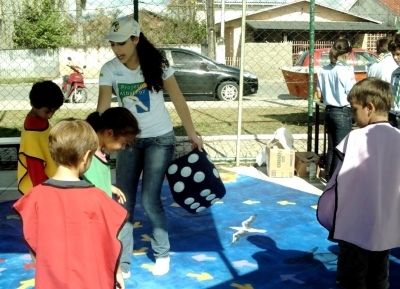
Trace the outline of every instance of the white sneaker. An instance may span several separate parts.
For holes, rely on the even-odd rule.
[[[152,274],[156,276],[160,276],[164,275],[168,273],[170,268],[170,258],[169,256],[167,257],[156,258],[156,261],[154,266],[152,270]]]

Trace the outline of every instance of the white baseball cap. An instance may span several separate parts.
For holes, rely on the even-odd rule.
[[[130,38],[132,36],[134,36],[139,37],[140,33],[140,28],[138,22],[134,19],[132,15],[115,19],[112,23],[109,31],[106,37],[107,40],[115,42],[124,42]]]

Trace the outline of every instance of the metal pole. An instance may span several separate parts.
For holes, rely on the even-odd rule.
[[[214,12],[215,14],[214,7],[214,0],[206,0],[207,4],[206,8],[207,16],[207,20],[208,40],[208,56],[212,59],[216,60],[216,51],[215,47],[216,47],[215,26],[215,19]]]
[[[242,111],[243,89],[243,75],[244,69],[245,47],[245,40],[246,32],[245,34],[246,20],[246,8],[247,4],[246,0],[242,0],[242,12],[241,35],[241,42],[240,49],[241,47],[240,60],[240,78],[239,89],[238,112],[238,121],[237,130],[236,153],[236,166],[239,166],[240,162],[240,141],[242,121]]]
[[[313,110],[314,88],[314,55],[315,33],[315,0],[310,0],[310,13],[309,36],[309,54],[310,58],[309,65],[309,70],[308,93],[308,115],[307,144],[307,151],[311,151],[312,141],[312,137],[313,115]]]
[[[224,34],[225,30],[225,0],[222,0],[221,7],[221,26],[220,30],[221,28],[220,35],[221,39],[224,39],[225,38]]]
[[[134,19],[137,21],[139,21],[139,1],[137,0],[133,0],[134,15]]]

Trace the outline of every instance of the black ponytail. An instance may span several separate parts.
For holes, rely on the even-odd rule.
[[[158,92],[159,90],[163,89],[163,80],[162,76],[165,68],[169,66],[168,61],[163,53],[159,50],[145,37],[143,33],[140,32],[139,41],[136,47],[141,68],[144,78],[149,90],[154,90]]]
[[[330,59],[330,63],[333,65],[336,65],[337,61],[339,56],[343,55],[352,51],[352,47],[350,41],[347,39],[343,38],[336,40],[332,47],[329,54]]]

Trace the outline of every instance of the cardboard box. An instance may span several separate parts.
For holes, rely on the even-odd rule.
[[[319,158],[318,155],[313,152],[296,152],[295,155],[295,171],[297,176],[302,177],[307,177],[311,179],[312,179],[316,178],[318,167]]]
[[[266,146],[266,157],[267,175],[270,177],[282,178],[287,177],[293,177],[294,175],[295,151],[291,149],[286,149],[275,146]]]

